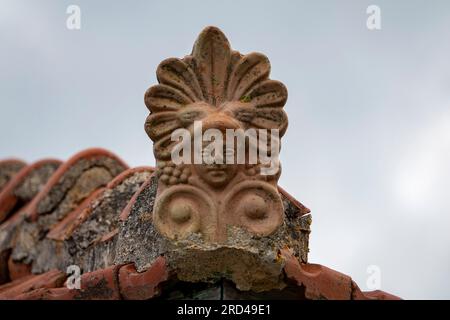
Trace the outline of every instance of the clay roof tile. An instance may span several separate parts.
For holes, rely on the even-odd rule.
[[[6,219],[20,201],[27,202],[33,198],[42,186],[46,183],[48,179],[59,166],[62,161],[55,159],[43,159],[28,166],[24,166],[3,188],[0,193],[0,223]],[[27,190],[21,190],[21,188],[25,188]]]
[[[41,202],[47,200],[49,196],[51,196],[52,189],[57,188],[61,186],[61,180],[64,179],[71,168],[78,164],[83,160],[106,159],[112,160],[117,167],[117,169],[113,168],[107,168],[110,170],[112,169],[113,178],[119,173],[128,168],[124,161],[109,151],[98,148],[94,148],[90,149],[84,150],[73,156],[62,165],[58,169],[46,184],[44,188],[33,200],[30,206],[28,215],[30,219],[35,220],[38,218],[40,209]],[[68,177],[73,179],[73,177]]]
[[[0,160],[0,191],[1,191],[11,178],[19,172],[26,164],[25,162],[19,159],[15,159],[11,158],[12,159],[8,159]]]
[[[25,277],[2,286],[0,286],[0,300],[10,299],[14,299],[18,296],[22,294],[36,289],[45,288],[51,288],[60,287],[64,282],[67,276],[62,272],[58,270],[53,270],[46,273],[38,275],[33,275]]]

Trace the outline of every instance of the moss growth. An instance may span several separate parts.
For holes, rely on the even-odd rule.
[[[245,95],[241,97],[240,100],[241,102],[245,103],[249,103],[251,101],[251,97],[247,95]]]

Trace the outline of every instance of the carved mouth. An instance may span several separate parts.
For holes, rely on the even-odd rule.
[[[211,177],[217,178],[221,178],[225,176],[226,174],[224,170],[215,168],[213,169],[208,169],[208,172]]]
[[[215,171],[225,171],[227,167],[226,164],[209,164],[211,165],[207,165],[207,167],[206,167],[208,172]]]

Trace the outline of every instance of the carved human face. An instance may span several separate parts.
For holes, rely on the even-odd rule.
[[[236,163],[235,158],[232,164],[228,164],[224,163],[215,163],[209,164],[205,163],[196,165],[194,165],[195,170],[200,178],[206,182],[206,183],[215,188],[221,188],[228,184],[236,175],[238,170],[238,165],[234,163]],[[233,152],[232,150],[228,150],[225,143],[226,143],[224,138],[223,145],[223,149],[222,162],[226,162],[226,158],[228,153]],[[204,141],[203,148],[205,148],[208,143]],[[203,161],[207,155],[202,153]]]
[[[206,183],[215,188],[219,188],[223,187],[229,183],[236,175],[239,167],[235,164],[203,164],[201,165],[194,165],[195,169],[197,173]]]

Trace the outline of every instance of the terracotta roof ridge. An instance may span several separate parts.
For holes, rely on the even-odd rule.
[[[150,176],[139,188],[132,197],[125,208],[122,211],[119,218],[120,221],[125,221],[129,215],[141,192],[146,188],[152,183],[152,178],[158,174],[155,170]]]
[[[13,193],[16,188],[32,173],[32,171],[42,166],[53,163],[61,165],[62,161],[55,159],[47,158],[49,159],[43,159],[26,166],[21,169],[16,175],[12,177],[0,192],[0,223],[4,221],[4,220],[10,212],[9,212],[15,204],[14,198],[16,197]]]
[[[72,226],[71,233],[72,233],[84,222],[89,218],[95,208],[92,202],[99,198],[100,203],[102,200],[102,196],[106,190],[112,190],[131,177],[137,173],[145,172],[154,173],[154,167],[144,166],[139,166],[141,167],[136,167],[125,170],[108,183],[106,187],[104,188],[102,193],[100,193],[90,201],[91,205],[86,206],[81,212],[77,220],[75,220]],[[99,236],[97,242],[101,242],[106,241],[118,233],[118,229],[114,229],[106,234]]]
[[[23,166],[27,165],[27,162],[22,159],[18,158],[13,158],[14,157],[10,158],[5,158],[0,160],[0,165],[3,165],[13,163],[19,163],[25,165]]]
[[[291,250],[282,250],[281,254],[285,261],[284,271],[288,279],[296,281],[297,285],[305,287],[305,297],[308,299],[347,300],[377,300],[382,299],[397,300],[401,298],[382,291],[362,292],[350,276],[344,274],[320,264],[300,263],[297,258],[293,255]]]
[[[6,159],[0,160],[0,191],[4,188],[7,183],[24,167],[28,164],[24,161],[20,159],[12,158],[8,158]]]
[[[147,171],[153,173],[155,170],[155,168],[150,166],[138,166],[140,167],[136,167],[130,168],[125,170],[114,178],[114,179],[110,181],[106,187],[107,189],[111,189],[115,187],[136,173],[140,172],[144,172]]]
[[[108,157],[115,160],[124,167],[128,169],[128,166],[123,160],[113,153],[105,149],[97,148],[90,148],[79,152],[74,155],[61,165],[48,181],[44,187],[34,199],[33,199],[29,208],[28,217],[33,220],[36,220],[38,216],[37,207],[42,200],[46,197],[48,193],[54,186],[58,184],[59,180],[63,177],[64,173],[73,165],[82,159],[89,158],[104,157]]]
[[[278,185],[277,187],[280,193],[284,196],[294,205],[299,209],[300,216],[302,216],[311,213],[311,210],[305,206],[299,201],[280,186]]]
[[[83,213],[91,206],[93,202],[102,195],[106,188],[102,187],[94,191],[85,199],[75,209],[68,213],[66,217],[54,226],[48,233],[46,237],[50,239],[62,241],[68,239],[77,226],[83,222],[86,217]]]

